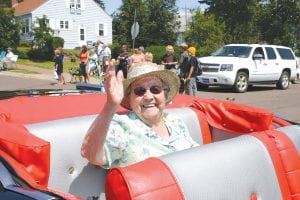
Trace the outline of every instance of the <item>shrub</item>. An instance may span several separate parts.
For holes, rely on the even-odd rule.
[[[20,57],[18,58],[24,59],[28,59],[29,57],[28,53],[30,50],[30,48],[28,47],[18,47],[15,53],[16,54]]]
[[[31,42],[30,41],[22,40],[21,39],[19,46],[20,47],[30,47],[31,46]]]
[[[64,45],[64,39],[60,37],[53,37],[53,44],[52,45],[54,49],[57,49],[59,47],[63,47]]]

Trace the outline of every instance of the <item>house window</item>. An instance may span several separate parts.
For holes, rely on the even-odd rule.
[[[86,40],[85,39],[84,29],[80,29],[80,40],[82,41]]]
[[[67,21],[65,21],[65,29],[69,29],[69,22]]]
[[[22,33],[27,34],[25,33],[29,33],[29,19],[25,19],[25,24],[23,28],[22,29]]]
[[[81,5],[81,0],[70,0],[70,13],[73,14],[79,14],[80,16],[81,12],[82,4]]]
[[[98,32],[99,36],[104,36],[104,25],[103,24],[99,24],[99,28]]]
[[[77,0],[76,3],[76,9],[81,9],[81,0]]]
[[[61,19],[60,24],[60,29],[69,29],[69,21],[62,21]]]
[[[70,6],[71,10],[73,8],[75,8],[75,0],[70,0]]]

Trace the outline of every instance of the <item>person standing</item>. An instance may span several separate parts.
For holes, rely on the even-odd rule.
[[[189,61],[188,70],[186,74],[185,81],[185,93],[192,96],[196,96],[197,88],[196,78],[197,74],[196,73],[196,69],[198,66],[198,62],[196,56],[196,51],[195,47],[190,47],[189,49],[188,47]]]
[[[161,64],[165,66],[165,69],[175,71],[176,69],[175,67],[178,62],[177,59],[174,54],[174,50],[173,46],[169,45],[167,46],[166,47],[166,53],[163,57],[161,63]]]
[[[104,43],[102,41],[98,40],[97,41],[97,47],[98,63],[99,65],[101,70],[100,73],[102,73],[103,65],[103,52],[104,48],[103,47]]]
[[[145,56],[145,48],[142,46],[141,45],[138,49],[140,55],[141,54],[143,56]]]
[[[89,53],[87,49],[87,46],[85,45],[83,45],[80,52],[79,56],[80,60],[80,74],[83,75],[84,79],[84,82],[89,82],[89,77],[87,75],[87,65],[89,58]]]
[[[107,44],[103,44],[103,49],[102,53],[103,59],[102,68],[101,70],[103,74],[106,72],[109,62],[111,58],[111,50]]]
[[[63,50],[61,47],[59,48],[55,51],[56,56],[55,57],[55,67],[58,77],[58,84],[66,84],[66,83],[63,73],[63,65],[64,57]]]
[[[116,67],[116,73],[118,73],[118,71],[122,70],[124,78],[127,78],[128,62],[129,56],[128,49],[127,45],[122,45],[122,51],[118,57],[117,59],[119,62],[119,63]]]
[[[189,55],[187,49],[188,49],[188,45],[186,43],[182,43],[180,46],[180,52],[179,67],[180,73],[179,71],[180,84],[179,93],[184,93],[185,83],[186,80],[185,80],[189,65]]]
[[[150,52],[146,52],[145,55],[145,62],[153,62],[153,54]]]
[[[131,55],[130,60],[130,67],[137,63],[144,62],[145,60],[144,54],[142,54],[142,52],[137,49],[134,49],[134,53],[135,54]]]

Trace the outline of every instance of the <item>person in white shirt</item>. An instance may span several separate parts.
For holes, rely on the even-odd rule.
[[[105,73],[110,60],[111,60],[111,49],[107,46],[109,45],[103,44],[103,49],[102,53],[101,53],[103,57],[103,61],[101,65],[100,63],[101,67],[101,71],[104,73]]]
[[[5,57],[0,61],[0,71],[3,70],[7,69],[7,63],[11,61],[11,60],[14,55],[12,51],[11,52],[11,48],[7,48]]]

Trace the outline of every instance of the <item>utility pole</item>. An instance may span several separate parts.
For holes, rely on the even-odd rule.
[[[137,21],[136,23],[136,10],[135,8],[134,18],[134,22],[131,28],[131,32],[133,43],[133,48],[134,50],[135,43],[135,39],[137,36],[139,32],[139,25]]]

